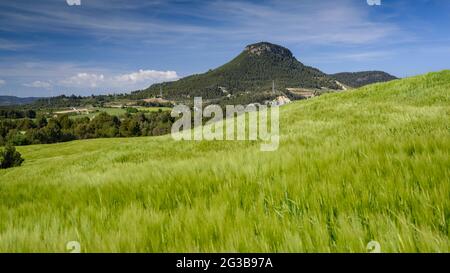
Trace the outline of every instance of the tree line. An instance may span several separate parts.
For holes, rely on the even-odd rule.
[[[0,118],[13,119],[28,118],[32,119],[36,118],[36,111],[35,111],[31,109],[26,110],[8,109],[0,109]]]
[[[128,113],[121,117],[110,115],[102,111],[91,120],[87,117],[72,119],[67,115],[61,115],[56,117],[48,118],[40,116],[34,119],[29,118],[17,119],[4,119],[0,120],[0,147],[8,144],[17,146],[21,145],[40,144],[46,144],[81,139],[100,138],[119,137],[152,136],[161,135],[169,133],[174,120],[169,111],[159,111],[157,112],[132,114]]]

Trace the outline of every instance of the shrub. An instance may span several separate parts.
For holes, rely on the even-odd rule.
[[[127,113],[138,113],[138,109],[131,107],[127,107],[126,109]]]
[[[0,151],[0,168],[3,169],[19,166],[21,165],[24,160],[19,152],[17,152],[14,146],[8,145],[6,147],[1,150]]]
[[[14,129],[9,131],[6,137],[8,143],[9,143],[12,145],[20,146],[23,145],[28,145],[29,143],[24,131],[20,131],[16,129]]]
[[[47,119],[45,116],[38,116],[37,119],[36,123],[37,123],[38,128],[42,128],[46,126],[48,124]]]

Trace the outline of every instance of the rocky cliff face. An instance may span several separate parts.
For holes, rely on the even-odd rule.
[[[249,45],[245,47],[244,51],[249,53],[251,55],[255,55],[259,56],[265,53],[279,55],[277,56],[288,58],[292,58],[293,56],[290,50],[284,47],[266,42],[259,42],[261,43],[257,43]]]

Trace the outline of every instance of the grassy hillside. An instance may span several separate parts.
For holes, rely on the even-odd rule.
[[[401,252],[450,251],[450,70],[412,78],[368,86],[357,90],[326,95],[306,101],[301,101],[282,107],[280,124],[281,142],[277,152],[260,152],[258,142],[175,142],[169,136],[119,139],[98,139],[48,145],[17,147],[26,160],[22,167],[0,171],[0,251],[46,251],[65,252],[66,241],[79,240],[83,251],[142,252],[190,251],[365,252],[367,243],[372,240],[379,241],[383,252]]]

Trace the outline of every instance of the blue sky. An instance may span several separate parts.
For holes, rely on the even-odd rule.
[[[381,0],[381,6],[369,6],[366,0],[272,0],[252,1],[218,0],[198,1],[176,0],[82,0],[80,5],[68,5],[67,1],[76,2],[80,0],[0,0],[0,95],[31,96],[44,96],[73,93],[83,95],[120,92],[126,92],[147,87],[153,83],[175,79],[195,73],[201,73],[225,63],[240,53],[247,44],[263,41],[267,41],[288,47],[301,62],[318,68],[327,73],[367,70],[384,70],[397,76],[402,77],[450,68],[450,0]]]

